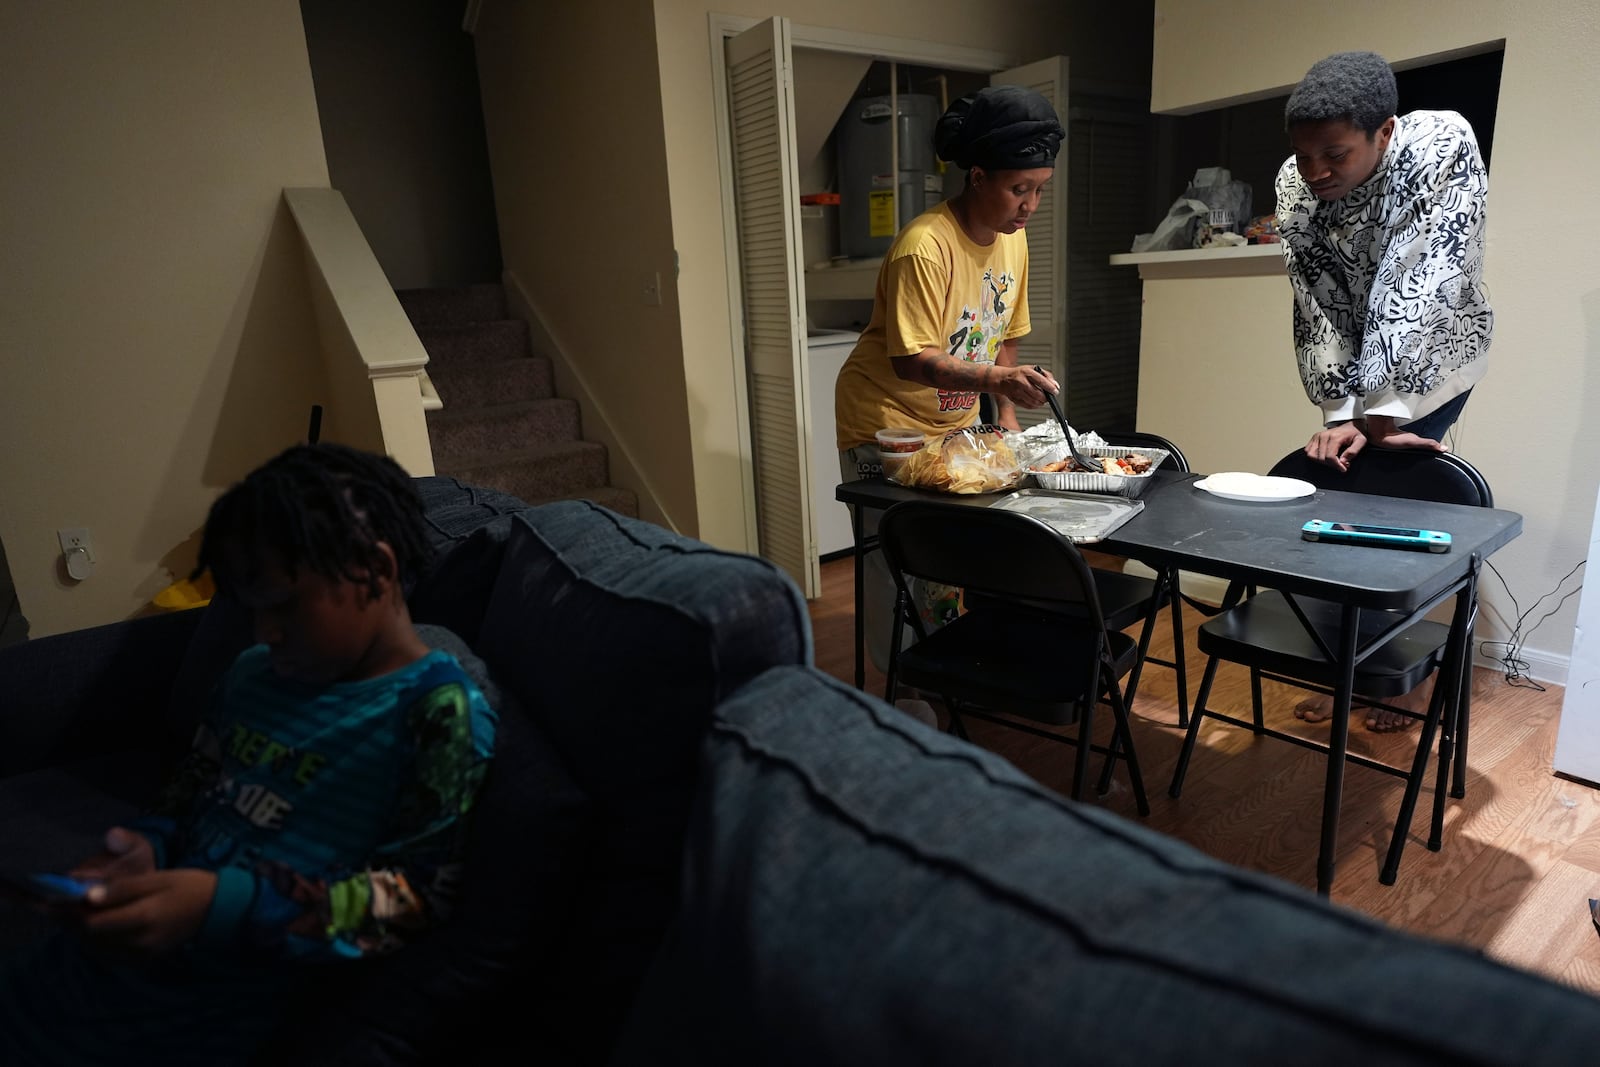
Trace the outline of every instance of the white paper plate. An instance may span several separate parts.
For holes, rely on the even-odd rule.
[[[1295,499],[1313,494],[1317,490],[1311,483],[1298,479],[1257,475],[1246,472],[1224,472],[1211,475],[1196,482],[1196,487],[1226,499],[1251,502],[1281,501]]]

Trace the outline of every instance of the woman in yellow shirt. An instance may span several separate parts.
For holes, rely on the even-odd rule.
[[[980,393],[993,396],[999,425],[1018,431],[1015,406],[1040,407],[1058,387],[1050,373],[1017,363],[1017,341],[1030,330],[1026,298],[1028,253],[1024,229],[1051,177],[1064,131],[1050,103],[1037,93],[1018,86],[991,86],[958,100],[939,118],[933,142],[938,157],[968,171],[961,192],[908,223],[897,235],[879,271],[871,320],[837,378],[835,394],[836,435],[844,481],[881,474],[876,431],[891,427],[916,429],[931,437],[972,425],[978,421]],[[881,670],[886,664],[895,587],[878,552],[866,559],[866,630],[872,658]],[[935,591],[921,608],[931,625],[943,624],[954,609],[949,596]]]

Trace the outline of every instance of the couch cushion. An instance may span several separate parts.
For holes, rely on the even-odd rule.
[[[407,598],[414,622],[440,625],[458,634],[469,644],[475,643],[498,575],[511,526],[510,515],[499,515],[441,545],[430,569],[418,581]]]
[[[162,743],[169,696],[187,646],[204,618],[200,611],[184,611],[141,618],[38,638],[0,650],[0,766],[0,777],[128,748]],[[179,750],[190,739],[187,733],[178,740]]]
[[[558,1023],[590,1046],[617,1025],[675,907],[682,843],[700,739],[716,702],[770,665],[810,661],[810,626],[803,599],[782,572],[762,559],[719,550],[586,502],[548,504],[514,516],[502,570],[476,646],[505,684],[533,710],[593,806],[593,831],[585,838],[584,891],[563,950],[549,970],[560,979],[547,1002]]]
[[[509,535],[511,515],[527,509],[527,504],[509,494],[465,484],[453,478],[433,476],[416,479],[415,484],[424,503],[428,537],[437,554],[430,568],[416,583],[408,595],[413,620],[441,625],[457,634],[470,645],[475,645]]]
[[[1463,951],[1405,936],[1281,882],[1233,868],[1118,816],[1064,800],[989,753],[923,727],[884,704],[812,671],[784,668],[763,676],[719,709],[704,749],[707,765],[690,830],[684,912],[643,994],[617,1063],[1036,1063],[1107,1063],[1372,1063],[1574,1063],[1589,1060],[1600,1039],[1600,1001]]]
[[[499,491],[471,485],[448,476],[424,476],[413,481],[423,503],[429,538],[437,549],[445,548],[501,515],[511,514],[525,509],[529,506],[517,497]]]

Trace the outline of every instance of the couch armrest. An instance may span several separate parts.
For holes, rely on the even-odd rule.
[[[686,848],[684,908],[637,1004],[614,1063],[719,1065],[773,1062],[860,1065],[1282,1063],[1304,1065],[1473,1063],[1518,1066],[1591,1062],[1600,1043],[1600,1000],[1458,947],[1404,934],[1275,879],[1233,867],[1114,814],[1065,800],[992,754],[939,732],[812,669],[780,666],[719,706],[703,750],[705,766]]]
[[[203,611],[193,610],[141,618],[32,640],[0,650],[0,776],[5,777],[54,764],[74,755],[117,750],[135,742],[150,742],[152,733],[165,729],[165,707],[174,681]]]

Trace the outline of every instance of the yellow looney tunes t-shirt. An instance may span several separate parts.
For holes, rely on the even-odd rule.
[[[837,377],[835,397],[837,447],[841,450],[875,442],[877,430],[887,427],[916,428],[931,436],[970,425],[977,421],[979,393],[945,391],[898,378],[890,360],[932,348],[977,363],[993,363],[1002,341],[1021,337],[1031,330],[1026,304],[1027,246],[1025,233],[999,234],[987,248],[970,240],[945,202],[913,220],[898,234],[879,271],[871,320]]]

